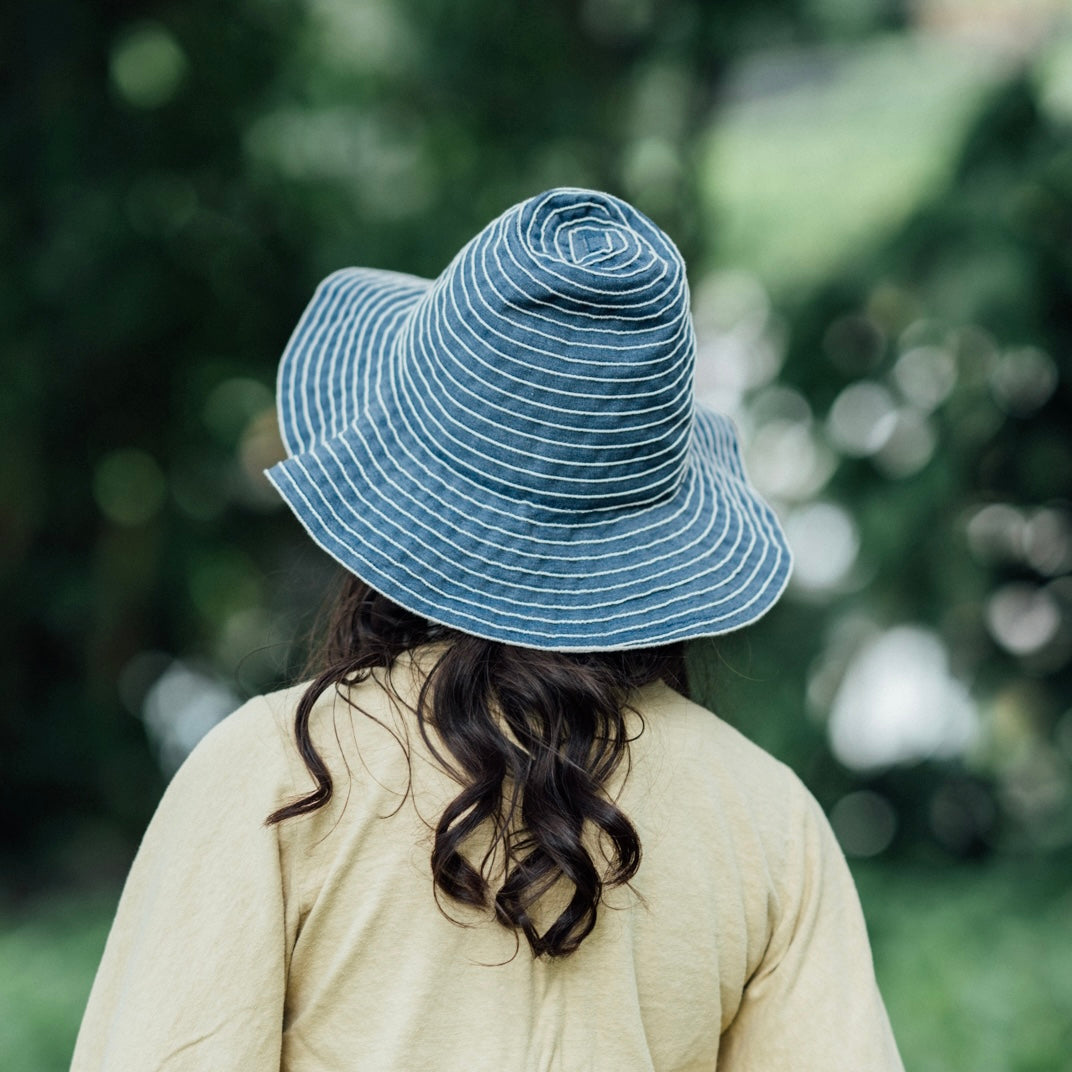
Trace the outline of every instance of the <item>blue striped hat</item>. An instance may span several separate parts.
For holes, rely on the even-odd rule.
[[[747,482],[732,422],[695,404],[692,385],[695,343],[684,264],[671,239],[636,209],[607,193],[557,188],[512,207],[472,239],[434,282],[388,271],[348,267],[322,282],[288,343],[279,370],[277,407],[288,458],[266,474],[316,542],[349,570],[411,612],[471,634],[523,646],[564,651],[629,649],[727,632],[752,623],[774,604],[789,578],[790,554],[775,515]]]

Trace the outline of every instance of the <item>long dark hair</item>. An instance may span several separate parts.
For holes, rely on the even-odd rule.
[[[686,688],[683,644],[618,652],[564,653],[520,648],[451,630],[406,611],[354,576],[346,573],[308,670],[315,675],[300,700],[295,719],[296,744],[317,788],[268,816],[269,825],[315,811],[329,803],[333,790],[332,776],[310,737],[310,717],[317,699],[331,687],[349,703],[349,687],[366,678],[373,667],[390,667],[401,653],[432,641],[448,641],[421,686],[414,713],[425,744],[463,788],[437,820],[430,867],[438,890],[467,905],[493,908],[499,923],[525,936],[534,956],[562,957],[574,951],[594,927],[604,888],[625,884],[636,874],[641,858],[640,840],[632,823],[607,795],[604,787],[628,754],[629,737],[623,713],[629,691],[661,678],[682,692]],[[531,911],[540,897],[562,879],[574,887],[569,904],[541,935]],[[491,847],[476,865],[461,850],[467,838],[483,825],[491,829]],[[595,833],[606,857],[606,868],[597,866],[582,839],[586,826]],[[503,884],[492,892],[488,876],[493,857],[506,862]],[[434,727],[443,747],[433,744],[428,727]]]

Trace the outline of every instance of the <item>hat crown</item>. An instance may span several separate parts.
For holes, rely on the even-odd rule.
[[[529,202],[520,211],[525,222],[526,242],[533,256],[548,258],[561,264],[582,266],[599,265],[605,268],[605,263],[637,250],[640,236],[601,201],[593,201],[591,194],[585,193],[578,197],[566,191],[557,191]]]
[[[695,347],[683,261],[670,239],[635,209],[609,195],[569,189],[551,191],[514,207],[489,225],[463,249],[416,308],[398,343],[399,416],[410,418],[461,475],[476,473],[498,493],[556,510],[571,504],[584,511],[635,508],[672,495],[686,469],[692,413],[692,378]]]

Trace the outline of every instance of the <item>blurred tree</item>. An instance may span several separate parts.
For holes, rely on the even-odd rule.
[[[223,10],[206,2],[94,5],[74,0],[46,0],[6,8],[0,219],[5,385],[0,404],[0,579],[4,592],[0,794],[7,857],[53,846],[104,867],[110,827],[136,836],[162,787],[135,713],[147,719],[166,763],[231,697],[217,679],[231,677],[244,652],[243,688],[267,688],[285,673],[285,638],[325,568],[275,506],[259,472],[278,454],[269,388],[282,344],[317,277],[344,263],[365,263],[436,275],[459,245],[492,215],[542,187],[565,183],[604,186],[632,198],[679,238],[688,256],[700,261],[713,232],[700,215],[694,149],[729,58],[755,43],[861,33],[899,21],[899,4],[874,2],[841,20],[834,5],[796,0],[654,3],[650,0],[561,0],[537,7],[477,0],[461,5],[424,0],[244,0]],[[191,726],[171,727],[167,696],[183,698]]]
[[[229,444],[213,439],[202,417],[206,394],[220,380],[266,370],[282,332],[281,311],[297,304],[299,282],[281,267],[301,260],[300,249],[275,221],[279,211],[245,183],[242,131],[271,86],[301,19],[295,4],[248,5],[240,21],[216,21],[207,5],[176,7],[153,21],[135,20],[136,9],[48,0],[7,10],[5,70],[11,87],[2,104],[4,257],[0,261],[6,340],[0,463],[4,653],[0,751],[11,766],[0,781],[7,850],[62,844],[103,816],[134,834],[162,784],[148,754],[141,725],[120,709],[115,682],[133,655],[144,648],[173,652],[210,651],[220,624],[195,597],[193,578],[249,544],[247,515],[254,499]]]
[[[776,451],[781,437],[797,446],[784,480],[789,529],[799,544],[795,595],[760,625],[735,657],[755,675],[780,682],[783,706],[807,694],[817,719],[803,724],[786,705],[750,729],[811,776],[827,804],[862,786],[874,789],[899,812],[903,845],[936,844],[963,856],[1000,846],[1018,851],[1067,848],[1072,838],[1072,476],[1072,116],[1041,107],[1032,75],[1017,76],[990,100],[967,137],[948,185],[898,231],[851,260],[789,317],[794,329],[779,383],[752,399],[757,441]],[[725,673],[717,680],[736,710],[755,702],[748,683]],[[982,722],[976,724],[965,686],[970,686]]]

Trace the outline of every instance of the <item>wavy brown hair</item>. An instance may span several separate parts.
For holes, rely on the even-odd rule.
[[[317,786],[305,796],[275,811],[266,821],[272,824],[315,811],[327,804],[333,793],[332,776],[310,737],[310,716],[319,697],[331,688],[349,704],[349,687],[365,679],[374,667],[390,668],[401,653],[433,641],[449,641],[420,687],[414,714],[425,743],[462,789],[437,820],[430,866],[437,889],[461,903],[486,908],[492,904],[497,921],[525,937],[534,956],[560,957],[573,952],[594,927],[604,888],[625,884],[638,872],[642,850],[636,828],[605,792],[608,781],[628,755],[629,738],[624,716],[629,691],[660,679],[685,692],[684,644],[616,652],[564,653],[522,648],[453,631],[404,610],[357,578],[346,574],[308,668],[313,678],[300,700],[294,721],[298,751]],[[562,879],[574,889],[567,906],[542,934],[532,917],[537,900]],[[467,839],[483,826],[491,831],[491,847],[475,864],[462,851]],[[493,857],[505,861],[505,878],[494,892],[489,881]],[[584,843],[585,831],[595,834],[605,860],[598,865]],[[432,742],[429,729],[434,728],[441,745]]]

